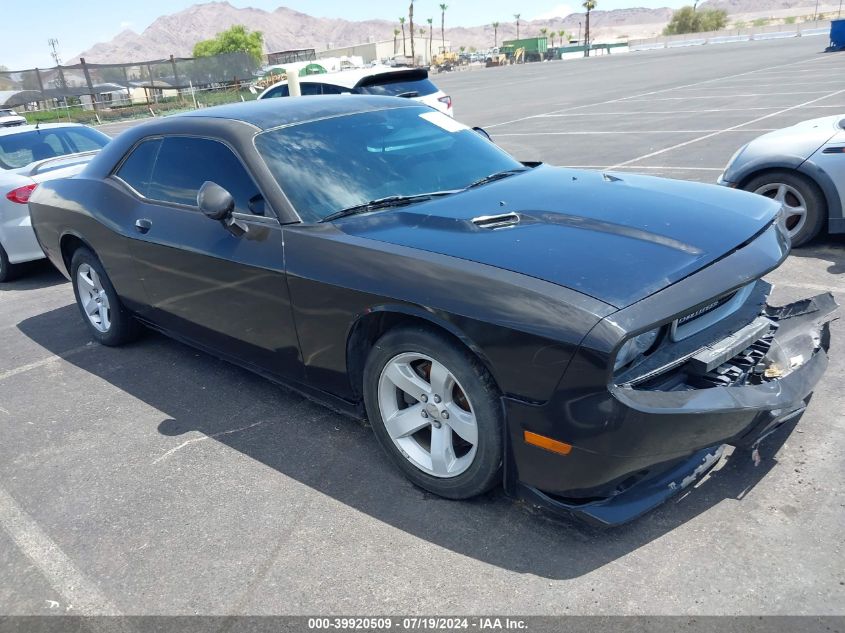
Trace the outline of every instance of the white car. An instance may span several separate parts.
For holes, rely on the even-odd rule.
[[[19,270],[18,264],[39,259],[45,257],[33,232],[27,203],[32,192],[41,182],[72,176],[78,173],[97,152],[109,142],[110,138],[97,130],[83,125],[67,124],[22,125],[10,127],[0,127],[0,207],[0,282],[10,281]]]
[[[0,111],[0,127],[10,127],[28,124],[26,118],[18,114],[13,109],[3,108]]]
[[[348,70],[340,72],[304,76],[299,78],[302,95],[361,94],[407,97],[425,104],[453,117],[452,98],[430,82],[427,69],[378,66],[369,68]],[[289,96],[287,80],[269,86],[257,98],[261,99]]]

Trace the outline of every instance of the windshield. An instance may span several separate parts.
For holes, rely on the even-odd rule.
[[[17,169],[38,161],[76,153],[99,150],[109,142],[109,137],[94,129],[82,126],[70,126],[57,128],[44,128],[0,136],[0,166],[4,169]]]
[[[258,135],[254,144],[304,222],[316,222],[337,211],[390,196],[409,196],[440,191],[461,189],[495,172],[520,168],[521,164],[479,134],[439,112],[423,106],[400,108],[342,116],[271,130]]]

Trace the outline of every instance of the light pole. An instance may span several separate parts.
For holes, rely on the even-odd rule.
[[[579,20],[578,25],[578,36],[577,40],[580,44],[581,38],[581,23]]]
[[[818,18],[818,10],[819,0],[816,0],[815,10],[814,15],[814,22],[817,22]]]

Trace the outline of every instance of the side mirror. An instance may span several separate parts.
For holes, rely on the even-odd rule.
[[[205,181],[199,190],[197,196],[197,205],[204,214],[211,219],[220,221],[225,219],[230,216],[234,208],[234,200],[231,194],[224,188],[211,181]]]
[[[477,133],[488,140],[488,141],[493,142],[491,137],[487,131],[480,127],[475,127],[471,128]]]

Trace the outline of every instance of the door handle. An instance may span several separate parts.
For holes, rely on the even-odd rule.
[[[152,226],[152,222],[148,219],[138,219],[135,223],[135,227],[138,232],[145,234],[150,230]]]

